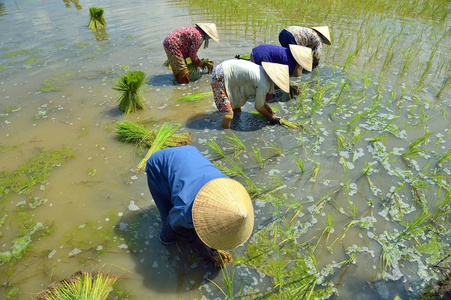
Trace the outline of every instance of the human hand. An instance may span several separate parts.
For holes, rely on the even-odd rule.
[[[271,124],[280,125],[281,125],[281,119],[283,118],[274,115],[273,116],[269,121]]]

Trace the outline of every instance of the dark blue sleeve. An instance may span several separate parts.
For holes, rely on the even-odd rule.
[[[192,220],[192,206],[196,196],[200,189],[208,182],[213,179],[223,177],[227,177],[193,146],[184,146],[160,150],[153,154],[148,161],[148,165],[154,165],[148,168],[159,173],[153,177],[162,181],[155,184],[159,196],[164,197],[169,197],[171,206],[167,219],[168,224],[176,231],[181,228],[194,228]]]

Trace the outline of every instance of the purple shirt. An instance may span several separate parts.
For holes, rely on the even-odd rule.
[[[254,62],[259,65],[263,62],[268,62],[277,63],[281,64],[288,65],[289,71],[291,77],[297,64],[297,63],[292,54],[289,48],[287,48],[280,46],[265,44],[256,47],[252,49],[252,54]]]

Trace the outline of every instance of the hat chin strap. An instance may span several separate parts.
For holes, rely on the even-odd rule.
[[[205,33],[204,45],[204,49],[207,48],[208,48],[210,37],[206,34]]]

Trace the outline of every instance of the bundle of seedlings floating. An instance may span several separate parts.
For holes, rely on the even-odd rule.
[[[69,278],[68,278],[56,283],[52,283],[47,289],[38,294],[36,300],[61,300],[84,299],[91,299],[102,300],[107,298],[118,279],[116,275],[101,273],[94,273],[83,271],[79,271]]]
[[[106,22],[103,16],[104,11],[103,8],[89,7],[90,16],[91,18],[88,27],[90,29],[105,29],[106,27]]]
[[[190,144],[192,141],[191,132],[177,133],[174,132],[182,126],[179,124],[163,124],[158,131],[152,131],[138,124],[128,121],[124,121],[117,124],[116,132],[118,135],[118,140],[123,142],[130,143],[143,147],[150,148],[145,157],[140,163],[136,169],[137,171],[144,170],[147,160],[152,153],[161,149],[172,147],[176,147]]]
[[[213,92],[203,92],[205,93],[201,93],[190,95],[189,95],[176,99],[176,101],[183,102],[187,102],[199,100],[213,95]]]
[[[145,83],[146,78],[146,74],[140,71],[130,71],[119,79],[116,84],[112,89],[118,91],[122,93],[118,99],[119,103],[119,109],[126,114],[132,113],[145,108],[144,97],[140,94],[139,90],[141,86]]]

